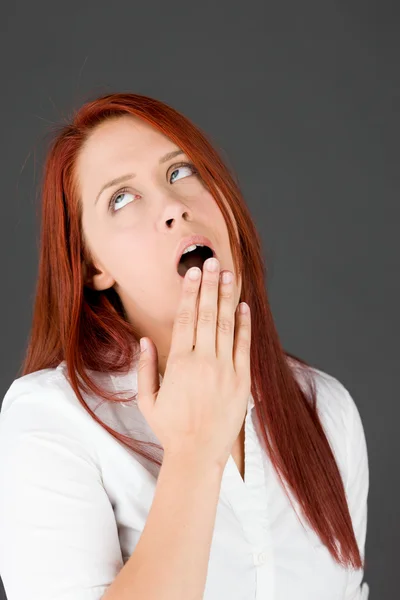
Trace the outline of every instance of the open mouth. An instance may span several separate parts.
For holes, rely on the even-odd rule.
[[[203,270],[203,265],[205,260],[215,255],[212,249],[207,246],[196,246],[195,249],[183,254],[178,264],[178,274],[182,277],[184,277],[187,270],[192,267],[196,266]]]

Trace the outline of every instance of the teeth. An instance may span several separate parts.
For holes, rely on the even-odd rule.
[[[194,250],[199,246],[203,247],[205,245],[201,244],[194,244],[192,245],[187,247],[182,254],[182,255],[189,252]]]

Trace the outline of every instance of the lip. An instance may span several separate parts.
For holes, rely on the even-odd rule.
[[[218,258],[213,246],[210,240],[206,237],[202,235],[192,235],[182,238],[180,241],[177,249],[175,263],[177,270],[182,254],[186,247],[193,244],[202,244],[208,246],[213,252],[214,257]]]

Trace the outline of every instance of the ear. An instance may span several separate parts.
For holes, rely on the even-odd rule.
[[[89,266],[85,263],[83,263],[83,273],[84,283],[86,286],[98,291],[102,291],[111,288],[115,284],[115,280],[105,269],[99,268],[94,265]]]
[[[115,284],[115,280],[111,275],[106,272],[101,271],[92,277],[92,286],[94,290],[100,291],[105,290],[111,288]]]

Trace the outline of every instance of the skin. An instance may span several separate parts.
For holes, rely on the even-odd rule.
[[[82,206],[82,229],[95,266],[99,270],[90,283],[97,291],[114,287],[120,297],[129,320],[135,327],[140,337],[150,337],[157,349],[159,373],[164,374],[171,344],[173,326],[181,294],[182,278],[178,275],[175,264],[175,255],[178,243],[183,236],[198,232],[210,238],[219,257],[221,270],[230,270],[235,276],[235,308],[239,301],[241,290],[241,279],[236,280],[227,227],[223,216],[216,202],[199,177],[189,166],[176,166],[181,162],[191,162],[185,154],[179,155],[160,165],[158,160],[167,153],[178,149],[177,145],[163,134],[139,119],[126,115],[100,124],[91,134],[81,151],[77,161],[76,170]],[[96,203],[96,198],[103,185],[115,178],[128,173],[136,173],[136,177],[114,185],[102,192]],[[237,463],[242,464],[241,454],[243,431],[234,449]],[[108,210],[109,199],[117,192],[114,214]]]

